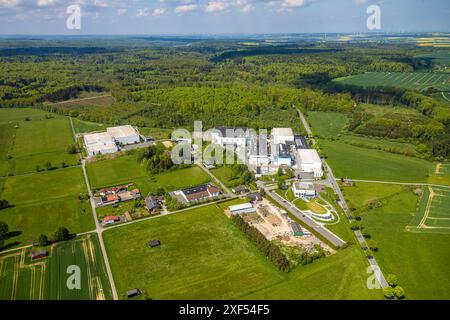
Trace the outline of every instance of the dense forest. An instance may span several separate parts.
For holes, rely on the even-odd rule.
[[[434,92],[421,92],[392,88],[361,88],[337,84],[331,79],[372,71],[396,72],[431,71],[436,67],[432,59],[421,59],[416,56],[430,54],[430,50],[409,44],[346,42],[301,41],[275,46],[264,45],[247,47],[237,39],[209,40],[194,38],[163,37],[154,39],[138,38],[65,40],[57,42],[59,46],[52,46],[49,40],[0,40],[0,107],[20,107],[31,106],[91,121],[114,124],[129,123],[140,126],[168,128],[179,127],[191,128],[194,120],[202,120],[205,128],[224,125],[247,126],[257,129],[288,125],[301,134],[303,130],[298,119],[294,106],[306,111],[314,110],[343,112],[350,116],[348,130],[363,135],[415,141],[426,146],[429,156],[448,158],[450,151],[450,108],[449,103],[432,97]],[[417,110],[416,116],[397,114],[367,114],[359,107],[361,103],[388,105]],[[56,102],[84,97],[111,94],[114,100],[110,103],[100,102],[60,104]]]

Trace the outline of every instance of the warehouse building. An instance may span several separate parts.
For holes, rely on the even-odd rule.
[[[319,178],[323,177],[323,174],[322,163],[317,151],[314,149],[299,149],[298,152],[298,156],[300,164],[300,170],[304,172],[311,173],[313,173],[315,178]]]
[[[245,203],[243,204],[236,205],[230,206],[228,208],[229,212],[233,215],[243,214],[248,213],[252,213],[257,212],[251,203]]]
[[[118,143],[125,145],[132,144],[140,142],[140,135],[139,133],[133,126],[129,125],[123,125],[125,126],[120,126],[107,128],[107,133]]]
[[[104,132],[98,133],[84,135],[84,143],[89,157],[90,156],[94,156],[100,154],[108,154],[117,152],[118,148],[116,144],[111,136],[108,132]]]
[[[293,130],[290,128],[273,128],[272,131],[272,143],[276,145],[277,144],[285,144],[288,142],[294,142],[294,137]]]

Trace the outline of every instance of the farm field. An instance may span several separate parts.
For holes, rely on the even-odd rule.
[[[448,268],[450,249],[448,245],[450,234],[421,232],[410,232],[408,227],[412,220],[417,220],[416,215],[422,216],[421,209],[422,205],[419,201],[419,197],[413,193],[414,188],[406,187],[399,185],[385,185],[366,183],[356,183],[355,187],[344,187],[345,197],[350,201],[350,206],[363,211],[362,221],[367,231],[378,244],[379,251],[374,253],[377,260],[385,274],[396,274],[400,285],[406,290],[406,299],[450,299],[450,272]],[[381,200],[381,207],[369,210],[363,206],[374,199]]]
[[[308,114],[308,119],[310,123],[314,133],[321,137],[332,137],[336,138],[340,134],[342,133],[346,125],[348,120],[347,115],[343,113],[331,112],[312,112],[311,110]]]
[[[432,87],[445,92],[450,91],[450,74],[446,73],[439,73],[403,72],[366,72],[368,73],[335,79],[333,81],[344,84],[365,87],[381,87],[379,86],[404,88],[419,91],[424,91],[429,88]]]
[[[8,155],[10,154],[10,150],[14,136],[15,130],[14,125],[10,124],[1,124],[0,127],[0,176],[5,176],[9,173],[9,168]]]
[[[162,187],[170,191],[180,188],[190,186],[201,184],[210,181],[210,177],[199,168],[195,166],[166,172],[151,176],[146,172],[145,168],[138,163],[134,155],[130,155],[107,160],[97,161],[88,165],[87,169],[91,185],[93,189],[104,187],[112,186],[125,183],[134,182],[141,191],[142,195],[146,195],[153,190],[154,192],[157,188]]]
[[[29,255],[32,248],[22,249],[0,256],[0,300],[94,300],[100,300],[111,299],[112,295],[99,246],[97,234],[90,234],[45,248],[49,253],[48,257],[31,262]],[[69,290],[66,285],[68,275],[66,271],[71,264],[80,267],[81,283],[81,289]]]
[[[105,94],[107,95],[102,95],[90,97],[83,97],[78,99],[74,99],[56,103],[53,105],[64,108],[85,107],[101,107],[108,106],[112,105],[115,101],[114,97],[113,97],[109,94]]]
[[[36,120],[40,120],[45,119],[49,117],[53,118],[57,118],[62,117],[55,114],[40,110],[36,109],[28,108],[0,108],[0,123],[20,123],[25,121],[25,118],[28,118],[33,121]]]
[[[74,167],[53,171],[5,178],[0,194],[0,198],[8,200],[12,207],[2,210],[2,221],[7,223],[13,235],[5,241],[7,247],[28,244],[29,239],[35,239],[42,233],[50,235],[59,227],[66,226],[72,234],[91,230],[95,227],[91,214],[89,201],[78,201],[78,194],[87,192],[81,168]]]
[[[106,124],[98,123],[86,121],[76,118],[72,118],[74,129],[76,133],[86,133],[96,131],[104,131],[109,126]]]
[[[45,164],[49,162],[55,167],[60,167],[62,162],[66,165],[74,165],[78,164],[78,156],[75,154],[68,154],[65,149],[74,142],[68,118],[55,118],[57,119],[35,120],[22,122],[16,131],[12,153],[13,158],[9,161],[11,170],[14,174],[20,174],[32,172],[36,172],[36,167],[39,166],[41,170],[45,168]]]
[[[449,185],[450,187],[450,163],[437,163],[434,171],[430,176],[428,180],[429,183],[434,184]]]
[[[139,127],[138,129],[140,133],[146,136],[150,136],[155,140],[170,139],[172,131],[174,130],[170,129],[158,128],[142,127]]]
[[[105,231],[104,237],[113,273],[120,298],[125,299],[124,293],[131,288],[138,287],[143,291],[145,297],[155,299],[337,299],[360,299],[381,298],[380,292],[365,289],[366,267],[362,253],[352,246],[330,257],[325,258],[305,267],[300,267],[289,273],[280,272],[261,255],[254,245],[247,240],[243,233],[229,221],[223,213],[223,209],[234,202],[217,204],[191,210],[175,215],[160,217],[136,224],[120,227]],[[162,242],[160,247],[149,249],[146,244],[150,239],[158,239]]]
[[[432,233],[450,234],[450,189],[431,186],[424,187],[424,193],[419,204],[417,212],[413,219],[407,227],[408,231]]]
[[[241,184],[241,180],[240,177],[233,179],[233,173],[232,169],[226,166],[222,166],[212,169],[210,169],[211,173],[216,177],[227,187],[235,187]]]
[[[427,182],[428,176],[435,168],[435,164],[424,160],[390,153],[378,150],[369,149],[353,146],[337,141],[333,141],[321,140],[321,147],[325,152],[328,158],[327,161],[333,170],[334,175],[338,178],[344,177],[345,178],[367,180],[387,181],[394,182]]]

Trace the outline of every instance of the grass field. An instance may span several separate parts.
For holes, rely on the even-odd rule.
[[[339,83],[364,87],[374,87],[381,86],[403,88],[419,91],[424,91],[429,88],[432,87],[445,92],[450,91],[450,74],[446,73],[432,73],[410,72],[368,72],[364,74],[335,79],[334,81]]]
[[[90,210],[90,205],[87,201],[79,202],[78,197],[79,193],[87,193],[81,168],[73,167],[55,171],[10,177],[6,177],[0,194],[0,198],[8,200],[12,207],[5,209],[1,211],[1,220],[8,223],[10,231],[16,234],[5,241],[7,246],[24,245],[32,238],[36,239],[42,233],[50,235],[60,226],[66,226],[70,232],[75,233],[92,230],[95,226]]]
[[[36,109],[28,108],[0,108],[0,123],[20,123],[25,121],[25,118],[28,118],[33,121],[38,120],[46,119],[46,115],[48,117],[57,118],[62,117],[51,113],[47,112]]]
[[[437,163],[435,169],[431,174],[428,180],[429,183],[433,184],[450,185],[450,163]]]
[[[428,175],[435,170],[435,165],[430,162],[416,158],[399,155],[381,151],[352,146],[338,141],[331,141],[321,140],[321,148],[325,151],[328,158],[327,161],[333,170],[334,175],[339,178],[341,177],[355,179],[400,182],[427,182]]]
[[[184,187],[198,185],[210,181],[210,177],[199,168],[195,166],[187,168],[166,172],[151,176],[146,171],[144,167],[137,162],[135,156],[131,155],[108,160],[98,161],[88,165],[87,169],[91,185],[94,189],[104,187],[116,185],[129,182],[134,182],[144,195],[156,190],[157,188],[162,187],[169,191]]]
[[[33,261],[29,258],[30,248],[22,249],[0,256],[0,300],[98,300],[111,299],[112,295],[99,246],[98,239],[94,233],[46,248],[50,252],[47,258]],[[66,270],[71,264],[80,267],[81,283],[81,289],[69,290],[65,284],[69,276]]]
[[[107,95],[100,95],[92,97],[84,97],[82,98],[69,100],[53,104],[56,106],[65,108],[84,107],[101,107],[108,106],[112,105],[115,101],[115,99],[109,94],[105,94]]]
[[[268,261],[260,253],[232,223],[223,213],[223,208],[235,202],[229,202],[190,210],[176,215],[160,217],[136,224],[112,229],[105,232],[104,237],[119,296],[123,299],[126,291],[136,287],[142,289],[146,297],[154,299],[340,299],[360,299],[381,298],[380,292],[365,289],[366,267],[362,253],[353,246],[305,267],[300,267],[289,273],[280,272]],[[160,247],[149,249],[146,244],[150,239],[158,239],[162,242]]]
[[[86,133],[96,131],[105,131],[108,126],[109,125],[104,124],[86,121],[81,120],[77,118],[72,118],[74,129],[76,133]]]
[[[14,125],[10,124],[1,124],[0,127],[0,176],[5,176],[9,173],[9,168],[8,155],[10,154],[11,148],[14,138],[15,130]]]
[[[447,234],[450,234],[450,189],[429,186],[424,188],[424,193],[419,204],[417,212],[413,219],[407,227],[408,231]]]
[[[75,154],[67,154],[66,149],[70,144],[74,142],[68,117],[51,119],[27,121],[22,122],[16,131],[16,135],[12,152],[13,157],[10,161],[11,171],[15,174],[22,174],[36,171],[36,166],[40,166],[44,170],[46,162],[50,162],[53,166],[59,167],[63,161],[67,165],[76,165],[79,157]]]
[[[345,197],[357,210],[375,198],[381,200],[383,206],[370,210],[365,209],[362,219],[367,231],[378,244],[379,251],[374,253],[385,275],[391,273],[398,275],[399,283],[405,290],[407,299],[450,299],[450,271],[449,267],[450,248],[448,244],[450,240],[450,234],[415,232],[408,232],[407,227],[417,214],[422,215],[421,210],[422,205],[417,206],[419,199],[410,188],[406,188],[400,185],[385,185],[366,183],[357,183],[355,187],[344,187]],[[415,213],[418,207],[420,212]]]
[[[314,133],[321,137],[336,137],[343,132],[348,120],[346,114],[333,112],[308,112],[308,119],[313,129]]]
[[[210,170],[212,174],[220,180],[226,187],[231,187],[229,188],[235,187],[241,184],[241,180],[240,177],[233,179],[233,172],[231,168],[226,166],[220,166],[222,167],[215,168]]]

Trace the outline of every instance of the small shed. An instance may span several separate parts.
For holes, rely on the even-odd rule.
[[[127,291],[127,297],[130,298],[137,297],[135,296],[141,295],[141,291],[137,288]]]
[[[31,254],[31,260],[35,260],[45,258],[47,255],[47,251],[43,250],[38,250],[40,251],[32,251]]]
[[[160,246],[160,244],[161,244],[159,240],[151,240],[148,242],[148,246],[152,248],[155,247]]]
[[[232,189],[233,192],[237,194],[239,194],[245,192],[247,190],[246,186],[242,185],[238,186]]]

